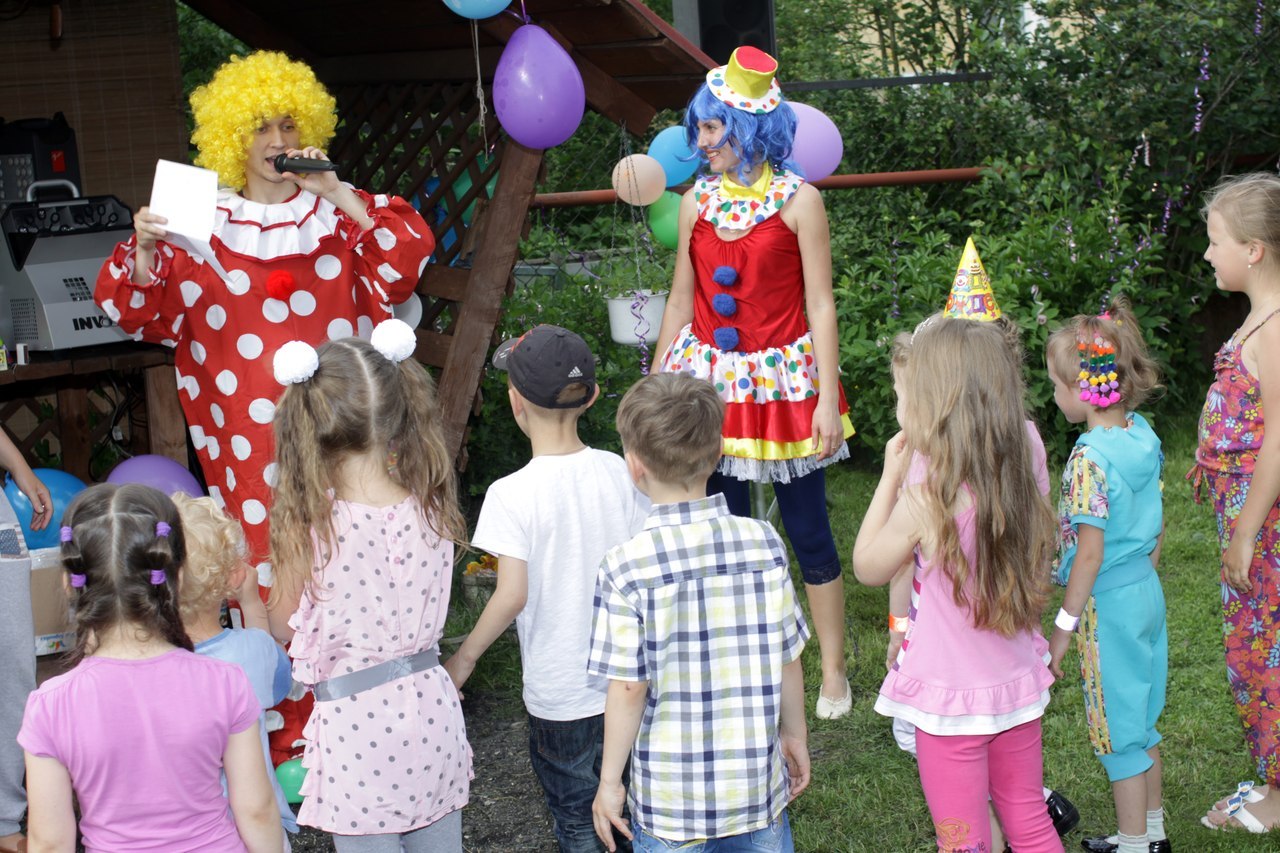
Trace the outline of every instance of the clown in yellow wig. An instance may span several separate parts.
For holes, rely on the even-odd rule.
[[[135,235],[118,245],[99,273],[94,299],[124,331],[173,348],[180,400],[211,499],[243,525],[249,560],[265,587],[271,583],[268,524],[276,468],[272,417],[281,389],[271,370],[273,355],[286,342],[299,339],[316,346],[328,340],[356,335],[368,338],[375,324],[391,315],[392,307],[410,298],[434,247],[433,235],[420,215],[402,198],[356,190],[331,171],[278,172],[273,165],[278,156],[328,161],[322,147],[332,139],[336,123],[335,101],[309,67],[276,51],[231,58],[194,96],[196,164],[216,171],[224,188],[217,197],[212,238],[201,246],[171,236],[165,218],[142,207],[134,217]],[[278,763],[295,754],[306,710],[282,711],[286,727],[272,733],[273,756]],[[288,639],[287,614],[276,614],[272,626],[279,639]]]
[[[190,98],[195,124],[192,140],[198,150],[194,164],[216,171],[223,186],[238,190],[245,186],[245,162],[251,139],[265,120],[278,116],[288,116],[295,122],[300,136],[300,147],[324,148],[332,138],[336,125],[336,102],[309,67],[280,52],[258,51],[246,57],[233,57],[217,71],[209,83],[196,89]]]

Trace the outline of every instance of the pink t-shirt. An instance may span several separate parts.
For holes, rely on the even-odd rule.
[[[53,758],[67,768],[82,812],[80,827],[86,851],[197,851],[215,853],[245,850],[221,789],[220,773],[229,736],[247,729],[258,721],[259,708],[247,678],[238,666],[178,649],[150,659],[136,660],[88,657],[66,674],[51,679],[29,696],[18,741],[30,755]]]

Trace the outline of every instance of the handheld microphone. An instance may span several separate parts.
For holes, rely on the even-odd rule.
[[[337,164],[327,160],[301,157],[292,158],[280,153],[272,161],[275,170],[280,173],[289,172],[299,173],[333,171],[337,172]]]

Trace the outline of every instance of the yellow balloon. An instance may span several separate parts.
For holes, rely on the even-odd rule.
[[[657,159],[645,154],[634,154],[623,158],[615,165],[612,175],[612,185],[621,200],[630,204],[640,206],[647,206],[657,201],[665,191],[666,179],[665,172]]]

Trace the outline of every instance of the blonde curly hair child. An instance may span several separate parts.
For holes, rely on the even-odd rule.
[[[258,597],[256,572],[251,572],[245,560],[246,547],[242,526],[223,512],[211,497],[194,498],[180,493],[172,497],[181,518],[185,536],[187,560],[179,582],[179,614],[196,653],[237,665],[246,674],[259,706],[259,735],[270,783],[284,830],[297,833],[297,821],[272,768],[267,736],[268,722],[266,710],[280,702],[292,688],[289,658],[268,632],[265,607]],[[238,630],[225,629],[220,620],[223,601],[232,596],[239,601],[245,627]],[[283,850],[288,853],[290,846],[286,836]],[[273,715],[277,728],[280,715]]]

